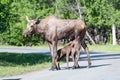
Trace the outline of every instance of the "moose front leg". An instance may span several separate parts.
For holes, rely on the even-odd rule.
[[[50,70],[58,69],[56,65],[56,61],[57,49],[57,43],[55,42],[51,43],[49,43],[50,51],[51,51],[52,61],[52,66]]]

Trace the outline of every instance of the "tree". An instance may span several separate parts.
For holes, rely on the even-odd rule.
[[[94,0],[90,2],[86,2],[87,12],[86,11],[87,15],[86,18],[85,18],[87,22],[87,25],[91,26],[92,25],[96,27],[101,27],[99,28],[106,26],[109,28],[107,29],[111,28],[113,33],[113,45],[116,45],[116,40],[115,29],[115,25],[119,25],[120,23],[120,19],[118,14],[120,14],[119,7],[118,8],[119,2],[119,0],[113,0],[115,1],[111,0],[98,0],[94,1]],[[112,29],[111,27],[112,24]]]
[[[22,37],[23,30],[26,28],[26,15],[31,17],[31,19],[35,19],[37,17],[44,18],[49,15],[53,14],[54,10],[52,4],[53,6],[53,0],[39,0],[41,1],[37,0],[1,0],[0,5],[1,9],[0,10],[1,14],[0,15],[0,19],[3,19],[0,22],[0,32],[2,33],[1,35],[1,39],[0,41],[3,43],[7,43],[9,45],[17,45],[21,46],[24,45],[25,42],[32,41],[28,39],[24,40]],[[33,43],[37,43],[39,41],[37,36],[33,36],[35,41],[33,41]]]
[[[69,19],[79,19],[82,13],[82,17],[85,21],[88,27],[94,26],[92,27],[100,28],[104,27],[108,29],[109,31],[112,30],[112,25],[116,27],[120,27],[120,0],[0,0],[0,43],[4,44],[13,45],[17,45],[21,46],[25,44],[26,42],[30,42],[31,40],[29,38],[25,40],[22,37],[23,30],[25,29],[26,25],[26,18],[25,20],[26,15],[30,17],[31,19],[35,19],[36,17],[40,17],[40,19],[42,19],[50,15],[55,15],[62,18]],[[43,38],[42,37],[41,35],[39,38],[35,35],[33,35],[33,39],[32,41],[34,44],[38,43],[42,43],[38,40]],[[115,31],[113,31],[114,33],[115,35]],[[117,40],[112,39],[115,41]],[[41,40],[42,42],[44,41],[42,40]],[[37,42],[38,41],[40,42]]]

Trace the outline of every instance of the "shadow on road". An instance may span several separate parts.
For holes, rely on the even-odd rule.
[[[120,54],[118,53],[113,53],[99,52],[90,52],[91,59],[92,61],[95,60],[101,60],[114,59],[120,59]],[[81,58],[78,60],[82,61],[86,61],[87,60],[87,56],[86,53],[84,52],[81,53],[84,55],[86,55],[86,56],[79,57]]]
[[[81,67],[76,69],[82,69],[86,68],[90,69],[91,68],[95,68],[99,67],[108,66],[112,64],[102,64],[100,65],[93,65],[89,67],[87,66],[79,66]],[[61,70],[64,70],[69,69],[67,70],[72,69],[72,67],[67,68],[65,67],[61,67]],[[73,70],[74,70],[75,69],[73,69]]]
[[[15,66],[20,65],[25,66],[39,64],[49,62],[51,62],[51,56],[40,54],[21,54],[13,53],[9,53],[3,52],[5,53],[0,53],[0,66]]]
[[[118,53],[113,53],[99,52],[90,52],[91,60],[92,61],[102,60],[115,59],[120,59],[120,54]],[[80,61],[87,61],[88,60],[87,56],[85,52],[82,52],[81,56],[79,60]],[[89,67],[91,68],[95,68],[97,67],[108,66],[112,64],[103,64],[95,65],[91,64],[93,65]],[[87,67],[89,66],[84,66],[80,65],[80,68],[77,69],[89,68]],[[65,67],[61,67],[62,70],[65,70],[67,68]],[[72,69],[72,67],[69,68]]]

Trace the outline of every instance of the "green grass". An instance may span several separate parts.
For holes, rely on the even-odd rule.
[[[120,53],[120,45],[117,45],[113,46],[112,44],[109,44],[105,45],[88,45],[90,51],[105,52],[111,52]]]
[[[48,68],[51,66],[51,57],[49,56],[37,54],[22,54],[8,53],[0,53],[0,77],[11,76],[21,74],[28,72],[39,70],[43,69]]]

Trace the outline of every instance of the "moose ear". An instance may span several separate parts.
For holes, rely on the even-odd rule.
[[[39,24],[40,22],[40,20],[38,16],[36,19],[36,22],[34,23]]]
[[[37,19],[35,23],[35,24],[39,24],[40,23],[40,19]]]
[[[28,16],[26,16],[26,19],[29,23],[30,21],[30,20]]]

